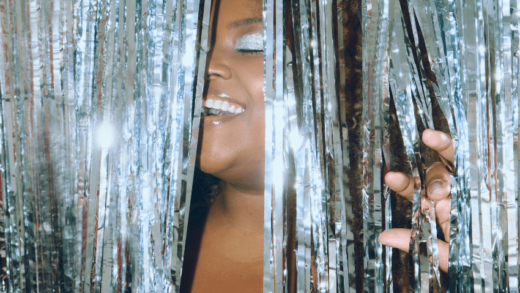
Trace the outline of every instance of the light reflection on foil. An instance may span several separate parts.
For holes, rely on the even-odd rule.
[[[205,65],[205,52],[199,54],[199,67],[194,53],[198,33],[202,28],[201,47],[207,47],[210,1],[205,1],[205,31],[199,23],[199,1],[166,0],[142,1],[129,0],[78,1],[0,1],[0,20],[2,24],[0,70],[2,141],[0,161],[5,230],[8,292],[39,292],[53,290],[68,292],[124,292],[178,292],[183,254],[183,248],[197,142],[199,117],[190,113],[200,113]]]
[[[295,285],[298,292],[318,291],[323,292],[336,292],[337,272],[341,267],[336,265],[339,235],[338,216],[345,205],[336,205],[337,201],[343,201],[344,157],[337,109],[335,81],[335,62],[333,20],[333,1],[310,2],[304,1],[293,1],[291,6],[282,6],[280,2],[264,1],[265,74],[266,116],[266,174],[265,201],[264,292],[279,292],[288,288],[286,271],[280,272],[288,266],[284,249],[288,229],[284,213],[290,209],[285,206],[293,186],[283,187],[280,178],[284,178],[284,185],[294,181],[296,212],[295,254],[297,267]],[[284,22],[283,10],[292,9],[294,40],[294,60],[290,50],[283,51],[275,48],[284,47],[282,30],[273,31],[273,22],[277,24]],[[275,163],[285,161],[284,166]],[[279,99],[283,92],[284,100]]]
[[[421,76],[433,75],[432,90],[447,120],[454,143],[455,151],[454,175],[452,179],[450,255],[448,279],[448,289],[453,292],[474,292],[513,290],[518,287],[518,182],[515,173],[518,167],[514,153],[516,147],[518,98],[517,83],[518,19],[515,15],[516,1],[470,1],[409,1],[410,15],[418,18],[411,21],[417,49],[419,29],[424,37],[426,52],[418,53],[428,57],[429,69],[420,63]],[[429,85],[423,82],[425,88]]]
[[[337,75],[338,93],[338,110],[339,114],[338,127],[338,136],[340,139],[342,154],[335,157],[336,160],[337,180],[336,184],[342,184],[336,189],[335,230],[336,233],[337,285],[338,292],[356,292],[355,273],[354,242],[353,217],[352,204],[352,196],[350,192],[350,179],[347,172],[350,168],[350,153],[348,141],[348,128],[346,112],[346,98],[345,73],[346,69],[345,58],[344,34],[344,16],[346,13],[348,2],[344,0],[337,3],[337,23],[338,71]]]
[[[363,241],[364,249],[364,292],[383,292],[385,287],[383,270],[382,245],[377,240],[382,230],[383,219],[382,214],[382,206],[384,202],[383,185],[381,181],[383,170],[383,149],[386,142],[384,129],[388,128],[388,111],[384,109],[388,106],[388,57],[390,45],[393,20],[393,12],[395,1],[391,0],[372,1],[368,0],[362,2],[363,51],[363,113],[362,117],[363,149]]]
[[[291,6],[283,1],[265,0],[264,9],[266,120],[266,247],[264,291],[282,292],[287,289],[287,183],[295,181],[297,222],[296,232],[297,292],[356,292],[355,279],[363,277],[365,292],[391,292],[391,249],[384,250],[376,241],[379,232],[391,228],[389,193],[380,182],[383,158],[388,162],[388,78],[394,94],[401,131],[414,176],[420,176],[422,165],[414,109],[414,101],[423,126],[433,128],[431,96],[437,100],[447,120],[456,148],[452,192],[449,287],[450,292],[482,292],[514,290],[518,287],[518,182],[519,178],[518,119],[519,10],[517,0],[407,1],[412,21],[408,37],[397,1],[368,1],[363,2],[366,90],[364,113],[364,206],[365,276],[355,276],[352,198],[347,175],[349,156],[345,102],[344,60],[336,59],[334,48],[343,57],[343,26],[338,24],[336,36],[333,23],[342,24],[342,9],[347,1],[293,1]],[[18,1],[0,0],[0,106],[2,225],[5,235],[6,283],[11,291],[109,292],[113,291],[170,292],[179,290],[204,81],[211,1],[183,0]],[[413,289],[425,292],[433,279],[439,280],[435,219],[421,213],[419,188],[414,198]],[[293,9],[295,61],[285,47],[283,26],[286,9]],[[419,50],[419,35],[423,36],[426,52]],[[427,56],[424,62],[416,63],[414,56]],[[198,24],[201,6],[205,13]],[[386,49],[393,48],[389,59]]]
[[[414,89],[418,89],[414,85],[413,73],[416,72],[413,56],[410,57],[408,49],[410,45],[405,34],[405,25],[401,10],[396,6],[394,11],[395,25],[393,35],[392,53],[390,57],[391,61],[391,74],[390,83],[395,103],[397,116],[404,144],[410,165],[412,175],[415,179],[420,176],[420,166],[421,160],[419,146],[419,134],[415,119],[413,99]],[[426,241],[431,242],[428,237],[431,220],[427,223],[421,208],[421,188],[415,188],[413,205],[412,236],[410,247],[411,253],[410,257],[413,261],[410,266],[414,268],[414,274],[410,274],[411,278],[410,283],[414,290],[422,292],[429,290],[429,284],[432,277],[428,260],[431,250],[425,249],[424,245]]]
[[[296,245],[297,269],[296,284],[297,292],[309,292],[312,286],[311,265],[311,226],[313,222],[311,216],[316,214],[315,206],[310,206],[317,194],[321,196],[314,187],[316,183],[315,179],[316,171],[320,172],[321,166],[317,165],[315,159],[317,154],[312,152],[316,150],[314,131],[315,118],[313,114],[313,83],[311,67],[312,54],[310,46],[310,30],[312,18],[308,15],[310,11],[306,1],[292,1],[292,12],[294,31],[295,54],[294,58],[297,76],[294,78],[299,81],[295,91],[298,103],[298,110],[300,125],[299,132],[303,139],[303,143],[299,148],[294,150],[295,154],[296,184],[296,226]]]
[[[274,107],[277,101],[277,92],[276,73],[278,72],[276,51],[276,39],[277,35],[274,29],[277,18],[275,14],[276,8],[274,0],[263,0],[263,25],[264,47],[264,90],[265,112],[265,145],[266,143],[265,154],[264,221],[264,257],[263,292],[281,292],[283,284],[279,281],[284,276],[280,272],[274,271],[282,265],[284,260],[280,259],[279,235],[284,231],[278,225],[280,222],[280,211],[283,206],[284,202],[277,198],[283,190],[281,186],[276,186],[274,180],[274,162],[276,154],[280,155],[280,150],[279,134],[283,133],[283,125],[279,129],[275,129],[275,119],[279,113]]]
[[[518,98],[519,90],[518,86],[520,54],[519,33],[519,1],[513,0],[510,3],[511,14],[510,17],[511,47],[511,94],[512,126],[513,161],[509,168],[513,167],[513,177],[509,180],[514,182],[513,189],[508,195],[507,205],[508,219],[508,256],[509,264],[508,268],[509,278],[509,288],[520,288],[520,258],[519,248],[520,226],[520,214],[518,208],[519,200],[518,195],[519,181],[518,179],[520,175],[518,162],[520,158],[519,153],[518,141],[519,121],[518,113],[519,107],[519,99]]]

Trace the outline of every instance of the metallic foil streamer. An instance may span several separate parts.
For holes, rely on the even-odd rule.
[[[388,81],[388,58],[393,20],[393,13],[394,1],[383,0],[379,1],[363,1],[362,7],[363,47],[363,116],[362,120],[363,126],[363,181],[364,185],[363,192],[363,238],[365,251],[364,260],[364,292],[383,292],[384,288],[382,264],[382,246],[377,240],[382,230],[382,205],[384,201],[382,178],[383,166],[383,145],[385,141],[383,129],[387,128],[388,119],[388,110],[384,110],[389,106]]]
[[[324,99],[324,123],[323,127],[326,139],[325,146],[325,162],[323,163],[327,172],[326,182],[327,206],[326,211],[328,220],[324,225],[327,232],[327,243],[323,258],[328,259],[329,271],[328,280],[328,284],[322,283],[319,289],[323,292],[334,292],[343,291],[340,283],[338,279],[338,268],[336,260],[339,259],[341,243],[340,234],[341,228],[335,225],[345,210],[341,211],[337,208],[343,207],[340,200],[348,189],[343,182],[344,163],[343,152],[349,154],[348,149],[341,145],[346,141],[342,141],[341,134],[343,129],[338,113],[343,111],[339,110],[338,96],[335,82],[336,76],[336,62],[334,36],[333,1],[319,1],[320,21],[320,36],[322,68],[323,75],[321,87],[324,91],[323,95]]]
[[[480,206],[484,217],[489,215],[491,219],[490,224],[481,221],[480,235],[473,236],[474,246],[482,245],[479,255],[474,253],[473,257],[481,262],[480,266],[481,270],[475,280],[475,291],[512,289],[518,287],[518,279],[516,271],[518,259],[517,251],[518,247],[517,204],[515,181],[507,178],[514,178],[517,171],[514,161],[514,115],[515,106],[513,102],[517,103],[517,97],[513,97],[514,91],[512,49],[511,13],[510,2],[495,1],[487,1],[476,4],[478,11],[482,11],[482,22],[487,25],[483,32],[484,38],[479,39],[479,62],[484,64],[478,72],[481,84],[485,85],[485,93],[476,103],[476,107],[483,123],[477,123],[477,148],[479,152],[486,152],[485,156],[486,162],[476,161],[479,165],[484,163],[485,170],[473,175],[471,179],[479,180],[477,203],[472,199],[472,206]],[[486,283],[479,280],[486,279]]]
[[[284,245],[284,238],[287,234],[285,221],[286,189],[284,185],[288,166],[284,164],[285,153],[284,142],[284,135],[288,126],[287,115],[285,111],[285,99],[284,92],[286,67],[285,60],[284,27],[284,1],[265,0],[263,5],[264,13],[264,84],[266,125],[265,136],[266,149],[265,160],[265,190],[264,194],[265,216],[264,251],[264,292],[284,292],[286,284],[284,271],[287,266]]]
[[[461,32],[461,37],[464,41],[463,67],[462,74],[464,85],[468,124],[469,129],[476,129],[469,133],[469,161],[470,167],[469,171],[471,202],[472,210],[483,211],[471,213],[472,245],[472,264],[474,283],[473,288],[475,292],[484,292],[490,290],[489,286],[493,283],[491,278],[492,274],[485,274],[490,271],[491,262],[486,261],[490,255],[488,255],[488,244],[490,232],[488,221],[484,220],[489,211],[489,201],[482,201],[482,197],[490,193],[485,190],[487,186],[485,176],[487,172],[487,154],[485,140],[485,129],[481,126],[484,122],[481,117],[485,117],[485,112],[482,106],[486,99],[485,60],[485,48],[483,28],[482,1],[466,1],[461,4],[460,20],[463,25]],[[483,209],[484,205],[488,207]]]
[[[385,171],[390,169],[390,138],[389,131],[390,109],[389,64],[389,58],[392,40],[391,29],[393,25],[393,15],[391,12],[395,3],[390,3],[389,10],[389,23],[387,39],[388,47],[383,53],[383,60],[381,76],[381,100],[380,111],[382,119],[381,123],[382,127],[381,150],[382,154],[381,171],[381,178],[383,178]],[[382,231],[390,228],[391,223],[390,191],[385,182],[381,186],[381,194],[380,205],[375,207],[375,212],[382,213],[375,221],[376,235],[380,234]],[[390,282],[385,275],[385,270],[391,270],[390,257],[385,255],[383,259],[383,246],[378,244],[376,252],[376,272],[375,276],[376,282],[376,292],[385,292],[389,290]],[[391,255],[391,250],[386,246],[385,253]]]
[[[514,170],[509,169],[515,165],[508,162],[514,158],[512,151],[512,134],[511,87],[511,80],[507,79],[511,77],[510,65],[511,61],[509,27],[503,28],[509,26],[510,14],[509,3],[501,1],[486,1],[484,5],[484,17],[487,13],[487,30],[488,56],[493,57],[489,59],[489,94],[488,111],[490,119],[487,125],[489,136],[491,166],[489,171],[494,173],[491,179],[492,190],[490,196],[491,202],[493,255],[493,290],[505,290],[509,287],[508,264],[506,257],[508,248],[507,213],[507,194],[512,193],[514,189],[507,179],[514,177]]]
[[[393,279],[394,280],[392,272],[393,265],[392,264],[393,254],[393,250],[390,246],[385,246],[384,264],[384,276],[380,277],[381,282],[384,287],[384,291],[382,292],[389,293],[394,293]],[[390,189],[386,186],[384,195],[385,201],[385,213],[384,230],[392,229],[392,212],[391,197],[391,193]]]
[[[384,161],[383,172],[382,176],[392,168],[390,164],[392,160],[391,153],[389,126],[390,118],[390,99],[391,95],[390,82],[390,67],[391,65],[390,60],[391,44],[393,44],[393,24],[395,15],[395,8],[398,5],[394,4],[388,8],[394,10],[394,14],[389,10],[389,17],[392,20],[388,29],[392,31],[389,36],[388,45],[389,51],[385,52],[383,64],[383,71],[381,76],[382,82],[382,107],[383,127],[383,136],[382,149]],[[376,262],[377,269],[376,274],[376,284],[380,287],[376,289],[380,292],[393,293],[393,287],[392,264],[393,253],[392,248],[388,246],[379,246],[377,251]],[[382,200],[382,209],[385,213],[380,227],[379,226],[377,232],[380,233],[384,230],[392,229],[392,218],[391,189],[383,182],[382,187],[384,194]]]
[[[311,254],[314,258],[311,268],[316,268],[316,276],[312,276],[315,280],[313,286],[317,290],[327,290],[328,284],[328,260],[326,256],[328,244],[328,232],[327,223],[328,205],[330,197],[330,187],[328,182],[323,181],[329,175],[327,162],[334,162],[329,159],[333,148],[332,143],[329,106],[329,97],[325,95],[324,86],[328,79],[326,49],[329,45],[326,40],[323,1],[309,1],[307,9],[309,13],[309,43],[313,90],[312,101],[313,111],[308,114],[315,121],[308,126],[314,128],[315,138],[310,141],[311,151],[315,154],[311,154],[311,179],[312,189],[310,206],[311,214],[311,242],[312,247]]]
[[[394,26],[391,62],[391,77],[390,82],[396,107],[396,112],[411,171],[414,178],[422,178],[422,173],[419,132],[415,119],[413,95],[417,93],[417,88],[414,77],[417,71],[411,50],[411,45],[405,33],[405,24],[400,7],[396,6],[394,16],[396,21]],[[410,282],[415,291],[428,291],[433,277],[438,281],[439,277],[436,256],[436,237],[432,237],[435,227],[435,220],[426,215],[421,206],[421,188],[416,186],[414,193],[412,227],[412,237],[410,246],[413,271]],[[433,269],[430,265],[428,258],[431,254],[432,258]],[[421,120],[425,125],[428,120]]]
[[[513,111],[513,142],[514,160],[513,165],[515,173],[512,179],[514,182],[514,189],[512,194],[508,195],[508,214],[513,216],[508,217],[508,221],[509,225],[508,229],[509,243],[508,255],[509,259],[509,284],[510,288],[520,288],[520,253],[519,248],[520,228],[519,193],[519,178],[520,174],[519,170],[520,150],[518,146],[519,120],[518,114],[519,108],[519,100],[518,96],[519,92],[519,76],[520,54],[519,23],[520,19],[519,2],[515,0],[510,1],[511,15],[511,70],[511,95],[512,103],[511,107]]]
[[[517,206],[517,201],[515,181],[517,168],[515,170],[514,143],[515,124],[514,113],[514,104],[519,102],[513,97],[514,93],[513,72],[513,55],[512,46],[514,36],[511,27],[514,22],[512,11],[512,7],[517,3],[505,2],[502,7],[502,44],[501,49],[503,77],[504,98],[500,106],[500,111],[499,116],[503,117],[501,122],[502,134],[502,168],[504,176],[503,187],[503,206],[506,212],[506,216],[503,219],[504,226],[507,226],[505,235],[504,236],[506,243],[504,255],[507,255],[506,268],[507,288],[519,288],[517,268],[518,264],[518,230],[517,221],[518,217]]]
[[[501,1],[414,1],[408,2],[410,12],[415,48],[419,48],[419,28],[422,34],[426,50],[417,54],[428,57],[429,69],[424,68],[424,61],[419,64],[421,76],[432,76],[432,95],[436,97],[449,125],[455,148],[455,161],[453,170],[451,202],[450,267],[448,277],[448,290],[455,292],[477,292],[515,290],[518,286],[518,189],[515,172],[519,172],[514,153],[518,122],[517,71],[518,61],[515,55],[518,50],[517,35],[518,20],[515,16],[517,2]],[[423,80],[423,89],[429,85]]]
[[[483,25],[486,21],[483,16],[483,2],[477,1],[474,3],[470,2],[465,5],[461,20],[467,28],[461,31],[465,41],[464,51],[463,76],[465,80],[466,99],[469,129],[476,129],[469,134],[470,154],[470,160],[471,204],[472,210],[482,211],[478,213],[472,213],[472,242],[473,276],[474,280],[473,291],[478,292],[492,291],[495,283],[493,275],[492,236],[492,221],[486,220],[491,218],[492,205],[490,199],[492,191],[488,175],[490,171],[488,157],[490,153],[488,138],[488,113],[487,106],[489,93],[487,89],[486,71],[490,69],[486,59],[486,52],[485,31]]]
[[[455,167],[452,171],[456,174],[452,179],[451,197],[452,209],[450,219],[451,223],[450,248],[450,279],[462,289],[469,288],[465,285],[469,270],[467,259],[469,255],[469,243],[465,240],[469,238],[469,211],[468,207],[469,197],[467,186],[466,160],[468,147],[466,118],[461,96],[460,55],[458,46],[459,34],[457,28],[456,6],[454,1],[444,1],[436,3],[425,1],[413,1],[408,3],[410,10],[411,23],[417,22],[419,26],[412,25],[415,43],[415,48],[419,48],[419,28],[423,34],[426,52],[417,51],[417,56],[428,56],[431,71],[436,78],[432,83],[433,92],[430,94],[436,98],[448,122],[455,149]],[[428,71],[424,67],[424,63],[419,62],[419,66],[422,77],[428,76]],[[427,83],[422,87],[427,89]]]
[[[320,256],[316,255],[319,244],[316,235],[311,235],[312,228],[321,225],[320,212],[322,208],[323,184],[321,162],[317,159],[316,134],[316,129],[313,105],[314,101],[313,80],[312,61],[313,55],[311,50],[312,42],[317,42],[317,38],[313,40],[316,36],[311,34],[312,30],[312,17],[308,17],[311,12],[307,0],[292,1],[292,9],[295,53],[294,57],[298,82],[295,91],[298,102],[298,110],[300,125],[298,139],[293,139],[293,147],[295,156],[294,160],[296,168],[296,198],[297,212],[296,243],[297,269],[296,284],[297,292],[308,292],[313,291],[317,288],[312,273],[312,268],[317,267],[313,264],[311,256],[318,260]],[[328,231],[324,226],[321,231]]]
[[[390,87],[395,100],[397,115],[413,177],[423,177],[418,123],[433,129],[433,96],[446,117],[456,150],[452,180],[449,292],[513,291],[518,289],[519,185],[518,115],[519,15],[517,0],[408,0],[407,7],[411,21],[405,24],[400,5],[393,0],[363,1],[364,88],[363,133],[364,276],[355,276],[354,243],[352,197],[348,179],[349,157],[343,57],[343,10],[347,1],[264,0],[266,143],[264,292],[288,292],[288,220],[288,195],[296,195],[296,287],[298,292],[393,292],[392,251],[376,242],[380,231],[392,228],[389,189],[381,182],[384,161],[390,167],[388,128]],[[0,162],[1,222],[5,240],[6,274],[2,290],[8,292],[62,291],[67,292],[179,292],[202,99],[211,1],[187,0],[47,0],[0,0],[0,137]],[[424,213],[420,187],[414,194],[413,236],[411,244],[412,290],[426,292],[439,285],[436,214]],[[285,15],[292,10],[294,56],[286,45]],[[364,278],[364,289],[355,287],[356,278]]]
[[[424,128],[434,128],[432,97],[438,103],[447,121],[454,142],[455,154],[451,191],[451,213],[450,246],[448,285],[449,291],[495,291],[518,286],[518,201],[516,180],[506,180],[514,176],[518,166],[513,150],[518,131],[517,53],[518,49],[516,2],[490,1],[426,1],[412,0],[406,4],[411,21],[406,23],[399,6],[387,1],[363,2],[364,86],[365,90],[363,119],[364,135],[364,235],[365,257],[364,291],[391,291],[390,250],[385,250],[385,257],[376,239],[381,230],[391,228],[390,221],[383,223],[382,205],[385,198],[385,216],[391,216],[387,190],[382,194],[382,155],[389,153],[385,120],[389,83],[394,94],[398,118],[413,176],[424,179],[419,128],[416,120],[416,110]],[[327,89],[333,73],[327,69],[331,61],[327,46],[332,38],[327,36],[327,4],[295,0],[292,4],[295,44],[297,114],[300,122],[298,134],[291,137],[297,180],[297,284],[299,293],[314,288],[326,290],[322,283],[329,278],[329,289],[348,292],[356,289],[353,284],[354,274],[351,199],[348,190],[348,178],[343,178],[343,186],[329,183],[331,178],[339,178],[337,137],[342,139],[342,166],[348,166],[345,130],[346,120],[340,111],[337,131],[334,127],[335,116],[326,107],[334,93],[321,91],[318,86]],[[437,241],[437,227],[434,206],[430,214],[423,205],[427,200],[417,187],[414,195],[411,249],[412,289],[418,291],[441,290]],[[344,104],[341,94],[344,86],[340,60],[338,67],[339,110]],[[342,29],[338,26],[336,43],[340,57],[343,46]],[[335,220],[334,231],[323,228],[325,215]],[[338,23],[342,21],[343,1],[337,1]],[[329,196],[336,193],[336,208],[331,210]],[[330,287],[333,280],[334,265],[336,269],[337,287]],[[336,238],[322,238],[325,230]],[[392,26],[392,13],[396,14],[397,22]],[[336,252],[335,261],[331,261],[331,255]],[[390,58],[388,51],[391,45],[393,49]],[[333,163],[330,158],[333,153],[336,157]],[[314,262],[308,263],[312,255]]]
[[[428,85],[425,81],[426,71],[415,62],[419,59],[420,53],[414,52],[413,48],[420,48],[418,30],[412,17],[411,24],[412,36],[405,36],[407,23],[402,18],[399,27],[396,22],[395,33],[396,37],[394,41],[396,45],[394,51],[401,55],[395,55],[397,64],[407,61],[407,65],[395,66],[400,69],[393,75],[408,76],[405,80],[395,77],[396,83],[396,91],[401,91],[407,98],[413,99],[405,103],[412,103],[405,108],[396,101],[396,108],[401,108],[398,112],[399,123],[408,154],[413,177],[422,179],[424,185],[425,176],[424,172],[425,168],[421,152],[421,139],[419,129],[416,123],[411,124],[410,121],[415,120],[414,105],[418,108],[420,121],[425,128],[433,128],[432,103],[427,91]],[[410,267],[414,267],[414,273],[409,280],[416,290],[427,291],[433,286],[439,289],[440,281],[437,239],[437,228],[435,210],[435,204],[422,194],[422,187],[415,190],[413,205],[412,236],[410,247],[412,254],[410,258]],[[427,212],[429,206],[433,207],[431,212]],[[413,146],[413,155],[411,151],[408,146]],[[402,104],[405,98],[401,97]],[[415,12],[411,11],[410,16]],[[400,115],[399,111],[405,114]],[[414,40],[413,45],[410,41]]]
[[[67,292],[177,292],[179,287],[198,134],[199,117],[204,77],[210,2],[204,2],[203,25],[199,24],[200,2],[175,0],[136,1],[132,0],[71,1],[63,0],[41,1],[6,1],[0,2],[1,46],[0,70],[2,138],[0,165],[6,248],[7,276],[4,289],[8,292],[39,292],[53,290]],[[199,37],[202,50],[196,55]]]
[[[355,274],[354,241],[353,221],[354,215],[352,211],[352,197],[350,193],[350,180],[348,176],[348,171],[350,167],[350,153],[348,145],[348,128],[346,112],[345,77],[345,49],[343,39],[343,16],[346,12],[344,11],[347,6],[347,1],[338,1],[337,6],[337,48],[338,56],[337,63],[338,69],[337,73],[338,95],[338,118],[339,135],[342,151],[341,156],[335,155],[337,175],[341,174],[341,177],[336,177],[336,184],[342,184],[336,188],[335,230],[336,236],[336,268],[337,285],[338,292],[356,292]],[[329,257],[333,251],[329,248]]]
[[[343,16],[348,5],[346,1],[338,1],[337,6],[337,37],[338,65],[337,79],[338,89],[339,135],[341,142],[342,156],[335,156],[336,162],[336,168],[343,168],[337,171],[337,175],[342,174],[341,178],[337,178],[337,183],[343,184],[336,189],[335,230],[336,233],[337,285],[338,292],[356,292],[355,274],[354,241],[352,200],[352,196],[350,192],[350,179],[348,176],[348,171],[350,167],[350,153],[348,145],[348,128],[346,112],[345,63],[344,57],[346,48],[344,47]]]
[[[301,217],[303,218],[303,231],[297,231],[302,235],[301,239],[303,243],[298,244],[300,258],[304,257],[304,261],[297,264],[305,264],[301,274],[303,283],[298,278],[298,285],[304,284],[297,289],[309,292],[314,291],[316,287],[315,278],[313,275],[313,268],[317,268],[313,263],[311,258],[316,256],[316,236],[313,228],[319,223],[316,223],[320,207],[320,198],[323,191],[322,172],[321,161],[317,158],[319,148],[316,143],[321,143],[320,138],[317,137],[317,131],[319,126],[316,115],[320,115],[319,108],[320,97],[315,89],[319,84],[314,77],[318,72],[315,68],[314,60],[319,56],[315,53],[317,40],[315,21],[312,1],[299,0],[299,22],[301,26],[300,48],[302,60],[301,65],[301,71],[296,70],[301,74],[299,80],[303,86],[300,91],[302,128],[301,129],[304,141],[304,163],[305,169],[302,169],[304,187],[301,196],[298,191],[298,195],[302,200],[296,204],[304,207]]]
[[[334,238],[329,225],[329,217],[333,217],[330,208],[330,201],[336,186],[331,186],[331,182],[336,182],[335,171],[333,133],[334,129],[332,123],[331,110],[337,107],[332,108],[331,99],[336,100],[335,86],[329,86],[334,80],[334,45],[332,37],[332,1],[322,0],[324,1],[310,1],[312,30],[311,48],[312,48],[314,87],[314,99],[316,134],[316,160],[321,168],[320,172],[321,176],[316,176],[315,194],[313,206],[315,210],[313,217],[313,253],[315,257],[316,274],[317,280],[315,288],[321,292],[328,291],[330,283],[335,283],[334,279],[329,281],[329,260],[328,256],[329,238]]]
[[[296,194],[296,245],[295,249],[297,270],[295,283],[297,292],[337,292],[338,253],[341,249],[340,230],[341,204],[335,205],[343,200],[344,186],[343,181],[344,159],[337,108],[335,76],[336,72],[333,20],[333,1],[307,1],[292,1],[292,6],[283,6],[283,2],[264,1],[265,78],[266,130],[265,228],[264,291],[269,292],[287,290],[285,239],[288,229],[284,217],[287,210],[286,203],[292,189]],[[290,9],[292,13],[295,58],[289,50],[284,51],[284,14]],[[287,184],[294,181],[294,187]]]

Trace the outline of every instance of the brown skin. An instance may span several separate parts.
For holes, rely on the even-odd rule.
[[[207,99],[219,99],[218,94],[225,93],[231,100],[244,106],[245,112],[227,121],[222,120],[220,126],[212,123],[220,118],[204,117],[202,141],[199,159],[200,169],[221,179],[221,192],[210,209],[203,230],[198,258],[194,272],[191,292],[262,292],[263,266],[264,161],[265,156],[264,135],[265,130],[263,80],[263,52],[244,54],[235,50],[236,43],[244,35],[262,31],[262,17],[261,4],[258,0],[253,3],[249,0],[221,0],[212,11],[212,24],[213,40],[207,72],[209,81]],[[245,19],[254,19],[242,24],[237,22]]]
[[[426,176],[426,192],[422,192],[423,202],[422,207],[430,206],[430,200],[434,201],[435,207],[435,216],[430,209],[423,208],[423,212],[430,212],[430,216],[434,219],[441,228],[445,236],[449,235],[450,201],[450,187],[451,181],[446,162],[454,162],[454,153],[453,144],[451,138],[440,131],[430,130],[425,130],[422,137],[423,141],[426,145],[439,153],[445,163],[438,162],[434,163],[427,169]],[[385,177],[385,181],[390,188],[402,196],[413,202],[414,186],[420,187],[411,176],[400,172],[389,172]],[[408,252],[410,240],[411,229],[389,229],[380,234],[378,241],[386,245]],[[439,255],[439,266],[442,271],[447,272],[448,268],[449,250],[449,243],[439,239],[438,241]],[[438,184],[442,182],[442,187]]]
[[[198,257],[196,263],[186,263],[190,267],[194,266],[193,275],[188,278],[192,280],[191,292],[262,292],[263,266],[264,201],[263,197],[264,185],[265,125],[263,84],[264,80],[263,56],[261,52],[244,54],[235,50],[236,43],[244,35],[262,31],[262,14],[260,1],[242,0],[221,0],[212,10],[212,47],[208,56],[209,64],[207,71],[208,81],[208,93],[204,99],[219,99],[218,95],[224,93],[229,96],[230,102],[235,102],[245,107],[245,112],[230,119],[207,117],[203,119],[201,147],[199,157],[199,167],[203,172],[211,174],[221,179],[221,192],[209,210],[203,229]],[[390,187],[409,199],[413,191],[413,182],[406,174],[392,172],[387,175],[386,181]],[[423,139],[426,144],[436,150],[447,160],[453,160],[453,149],[450,139],[441,141],[441,145],[436,145],[442,133],[425,131]],[[407,251],[409,241],[409,231],[394,229],[382,233],[378,241]],[[449,190],[445,188],[433,196],[438,200],[436,213],[438,222],[446,232],[449,222]],[[440,176],[445,179],[447,172],[443,166],[435,166],[428,170],[427,181],[431,181]],[[440,258],[447,261],[447,254],[442,247],[446,243],[440,243]],[[444,261],[441,261],[441,268],[445,269]],[[447,208],[443,208],[445,202],[448,202]],[[248,22],[239,22],[248,18]],[[215,126],[215,121],[222,122]]]

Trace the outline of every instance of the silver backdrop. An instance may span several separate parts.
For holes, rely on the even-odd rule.
[[[420,140],[422,128],[434,128],[433,105],[437,103],[445,119],[456,150],[452,176],[450,258],[447,285],[449,292],[518,292],[518,175],[518,116],[519,14],[516,0],[362,0],[361,9],[363,41],[362,152],[362,194],[351,193],[350,162],[345,76],[344,47],[342,10],[351,3],[345,0],[293,1],[264,0],[264,59],[266,115],[266,149],[264,267],[264,292],[285,292],[289,289],[288,254],[295,255],[297,292],[394,292],[392,250],[376,242],[379,233],[392,227],[391,193],[381,179],[392,158],[389,129],[390,101],[392,97],[412,176],[422,176],[424,162]],[[211,0],[0,0],[0,179],[3,274],[1,292],[179,292],[203,92]],[[435,219],[421,212],[421,188],[414,195],[410,260],[410,287],[417,293],[441,287]],[[353,198],[362,198],[363,263],[356,262]],[[294,247],[288,247],[288,233],[296,232]],[[288,220],[288,211],[296,210],[294,228]],[[285,44],[289,28],[293,37],[291,49]],[[358,267],[363,267],[363,276],[355,274]],[[286,26],[290,14],[292,27]]]
[[[201,53],[197,63],[197,29],[205,28],[200,46],[206,46],[209,12],[204,19],[205,27],[199,23],[199,9],[211,10],[209,3],[201,8],[199,1],[168,0],[164,1],[107,0],[81,1],[64,0],[48,1],[8,1],[0,2],[1,44],[0,72],[1,96],[1,186],[6,268],[3,292],[176,292],[179,287],[196,150],[205,63],[205,53]]]

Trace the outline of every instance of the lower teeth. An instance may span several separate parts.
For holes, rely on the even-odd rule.
[[[211,108],[202,107],[201,110],[201,115],[204,116],[223,116],[225,115],[236,114],[231,112],[219,110]]]

